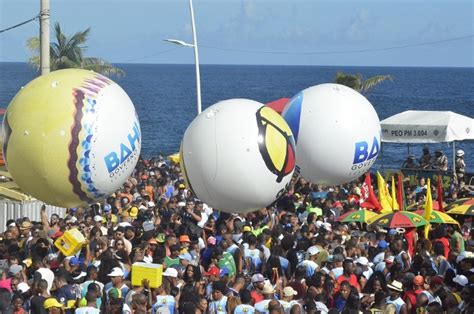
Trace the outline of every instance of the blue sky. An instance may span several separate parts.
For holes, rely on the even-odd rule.
[[[408,48],[358,53],[335,53],[313,54],[307,52],[352,51],[416,44],[436,41],[474,34],[474,5],[472,0],[425,0],[390,0],[356,1],[332,0],[326,1],[280,0],[194,0],[201,64],[264,64],[319,65],[400,66],[449,66],[474,67],[474,37],[461,40]],[[95,0],[51,0],[51,23],[60,22],[64,32],[68,35],[91,26],[91,33],[86,55],[104,58],[115,63],[129,62],[140,63],[194,63],[192,49],[179,47],[163,42],[163,38],[176,38],[192,42],[188,0]],[[0,61],[27,61],[28,55],[25,46],[26,39],[38,34],[38,22],[33,22],[0,35]],[[0,30],[33,17],[39,10],[39,0],[0,0]]]

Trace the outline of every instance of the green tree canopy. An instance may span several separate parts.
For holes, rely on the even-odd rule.
[[[339,71],[334,79],[334,83],[336,83],[347,86],[361,93],[365,93],[376,86],[380,83],[386,80],[393,80],[392,76],[388,75],[381,75],[372,77],[364,80],[360,73],[356,74],[347,74]]]
[[[104,59],[91,57],[83,57],[87,47],[85,44],[88,38],[90,32],[90,28],[77,32],[69,38],[62,31],[59,23],[54,24],[54,36],[53,40],[50,44],[50,71],[71,68],[80,68],[94,71],[107,76],[116,76],[120,77],[125,75],[124,70],[115,67]],[[28,61],[29,64],[39,71],[40,67],[40,41],[38,37],[34,37],[27,40],[26,46],[33,54]]]

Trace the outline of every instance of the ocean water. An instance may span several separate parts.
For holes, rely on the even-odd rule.
[[[246,98],[265,103],[284,97],[291,97],[303,89],[318,84],[331,82],[338,71],[349,73],[361,73],[365,78],[377,75],[393,75],[393,82],[384,82],[365,95],[373,105],[381,120],[405,110],[448,110],[474,118],[474,68],[424,68],[402,67],[274,66],[212,65],[201,65],[202,103],[203,109],[221,100],[236,98]],[[129,95],[136,107],[141,124],[143,141],[142,152],[144,156],[155,156],[160,153],[167,154],[177,152],[183,135],[187,127],[196,115],[196,94],[194,65],[118,64],[127,73],[124,78],[114,79]],[[24,63],[0,63],[0,108],[6,108],[19,89],[38,75]],[[381,167],[383,161],[385,168],[398,168],[407,156],[407,144],[383,144],[383,158],[379,157],[375,167]],[[474,142],[458,142],[455,147],[466,151],[465,159],[469,170],[474,170]],[[444,143],[431,145],[431,151],[440,148],[452,159],[452,145]],[[410,152],[417,156],[421,155],[422,145],[410,145]]]

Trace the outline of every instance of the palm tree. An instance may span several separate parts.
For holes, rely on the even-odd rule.
[[[333,82],[336,83],[347,86],[361,93],[364,93],[368,91],[373,88],[380,83],[386,80],[393,80],[392,76],[388,75],[381,75],[372,77],[367,79],[368,80],[363,80],[361,73],[355,74],[346,74],[342,72],[338,72]]]
[[[115,67],[105,60],[100,58],[84,57],[84,53],[87,47],[83,45],[87,41],[90,30],[90,28],[76,33],[72,36],[68,38],[62,31],[59,23],[56,23],[54,27],[54,37],[56,42],[50,42],[50,67],[51,71],[69,68],[80,68],[90,70],[109,76],[113,76],[114,75],[120,77],[125,75],[125,72],[121,69]],[[33,54],[28,61],[30,65],[39,71],[40,67],[40,58],[39,54],[40,48],[40,41],[38,37],[34,37],[27,40],[26,46]]]

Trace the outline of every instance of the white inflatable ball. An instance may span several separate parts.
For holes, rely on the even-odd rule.
[[[290,181],[295,167],[294,142],[292,132],[282,117],[272,109],[258,102],[244,99],[233,99],[220,102],[208,108],[193,120],[185,132],[181,146],[181,167],[188,185],[198,198],[213,208],[230,213],[242,213],[258,210],[274,202],[285,190]]]
[[[362,95],[349,87],[337,84],[322,84],[305,89],[292,98],[285,108],[282,114],[293,132],[296,143],[296,164],[302,177],[314,183],[329,185],[343,184],[351,181],[368,171],[375,162],[380,150],[380,138],[381,130],[379,118],[371,103]]]

